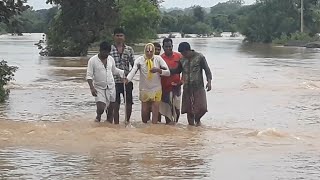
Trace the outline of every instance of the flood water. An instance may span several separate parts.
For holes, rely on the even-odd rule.
[[[37,47],[32,45],[42,38],[42,34],[27,34],[21,37],[4,35],[0,36],[0,59],[5,59],[8,63],[19,67],[15,79],[9,86],[11,93],[6,103],[0,105],[0,179],[216,179],[231,180],[235,179],[254,180],[286,180],[299,179],[316,180],[320,179],[320,137],[319,133],[320,123],[320,50],[289,47],[274,47],[266,45],[247,45],[242,43],[242,38],[182,39],[174,38],[174,51],[180,42],[188,41],[195,50],[204,54],[213,73],[213,90],[207,94],[209,112],[204,116],[201,127],[188,127],[185,114],[181,117],[179,123],[175,126],[143,124],[140,118],[140,104],[138,100],[138,82],[134,80],[134,102],[132,120],[132,126],[127,128],[122,124],[118,126],[103,123],[97,124],[93,122],[95,115],[95,104],[85,79],[86,65],[89,57],[60,58],[39,56]],[[123,110],[119,120],[124,121]]]

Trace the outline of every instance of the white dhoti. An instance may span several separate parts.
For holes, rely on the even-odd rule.
[[[172,121],[176,121],[177,119],[177,114],[178,112],[176,110],[180,111],[181,98],[175,93],[173,93],[172,91],[168,93],[163,93],[162,100],[160,103],[159,110],[160,114],[168,118]]]
[[[115,87],[111,87],[113,88],[105,89],[96,88],[97,92],[97,96],[95,98],[95,102],[102,102],[106,104],[106,109],[110,104],[110,102],[115,102],[116,98],[116,92]]]

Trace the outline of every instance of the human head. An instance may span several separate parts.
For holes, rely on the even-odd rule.
[[[113,37],[116,44],[120,44],[124,43],[125,39],[125,32],[123,28],[119,27],[120,28],[115,28],[114,30]]]
[[[155,48],[155,55],[160,55],[161,50],[161,46],[158,42],[154,42],[153,44]]]
[[[166,38],[163,40],[163,44],[162,46],[165,53],[165,54],[169,56],[172,55],[173,50],[172,52],[173,46],[173,42],[171,38]]]
[[[145,45],[144,53],[146,58],[150,59],[153,58],[155,52],[155,48],[153,44],[151,43],[149,43]]]
[[[190,57],[191,53],[191,48],[189,43],[187,42],[181,42],[179,45],[178,50],[183,56],[187,58]]]
[[[101,43],[100,44],[99,54],[100,58],[105,59],[109,56],[111,50],[111,46],[110,43],[109,43],[105,41],[104,41]]]

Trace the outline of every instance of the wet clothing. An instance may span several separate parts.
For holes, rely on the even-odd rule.
[[[134,57],[134,51],[132,47],[125,45],[124,46],[123,53],[119,53],[115,45],[113,45],[111,46],[110,57],[111,55],[114,59],[116,67],[125,71],[125,75],[128,75],[130,71],[130,66],[133,66],[135,60]],[[121,77],[118,75],[114,75],[115,83],[121,83],[122,85]]]
[[[181,99],[181,87],[180,85],[176,86],[173,86],[172,83],[179,84],[181,84],[180,79],[180,74],[173,74],[168,77],[164,77],[166,76],[161,77],[162,91],[162,100],[160,104],[159,109],[160,114],[168,118],[172,121],[176,121],[178,116],[176,111],[180,111]],[[182,57],[182,55],[181,54],[177,52],[173,52],[172,56],[167,56],[164,52],[161,56],[165,61],[170,69],[179,67],[178,66],[179,62]]]
[[[171,74],[175,74],[182,73],[182,78],[184,82],[183,87],[183,93],[181,113],[193,113],[192,109],[196,109],[195,113],[207,111],[206,93],[205,93],[203,77],[203,71],[204,69],[207,79],[207,81],[212,80],[212,76],[211,71],[204,56],[200,53],[193,51],[190,60],[186,58],[182,58],[179,63],[177,68],[173,69],[170,69]]]
[[[204,88],[200,88],[198,89],[194,89],[184,90],[183,92],[182,99],[182,103],[181,112],[182,114],[186,113],[190,113],[200,115],[204,115],[207,111],[207,104],[206,93]]]
[[[172,84],[172,82],[177,84],[180,83],[180,74],[172,74],[168,77],[165,76],[161,77],[161,81],[163,92],[171,92],[173,87]],[[170,69],[173,69],[178,67],[179,62],[182,57],[182,55],[181,54],[177,52],[173,52],[172,56],[167,56],[163,53],[161,56],[164,60]]]
[[[140,75],[139,88],[140,94],[139,98],[142,102],[153,101],[160,101],[162,93],[161,80],[160,76],[169,76],[170,72],[168,67],[164,60],[159,56],[155,54],[152,60],[152,66],[155,67],[163,69],[161,75],[158,73],[152,73],[152,75],[150,78],[150,74],[148,70],[147,62],[144,56],[142,56],[135,60],[135,62],[133,68],[129,74],[128,73],[127,79],[131,82],[134,76],[137,72],[139,69]]]
[[[119,53],[117,48],[114,44],[111,47],[110,56],[114,57],[116,67],[123,70],[127,76],[130,71],[130,66],[132,67],[134,63],[135,59],[134,58],[134,51],[132,47],[125,45],[124,46],[123,53]],[[114,77],[116,85],[116,101],[119,105],[121,102],[121,95],[124,96],[124,86],[122,81],[121,80],[120,76],[116,75],[114,75]],[[132,83],[128,83],[125,90],[127,103],[132,104],[133,104],[132,92],[133,90],[133,85]]]
[[[120,69],[116,68],[114,60],[111,56],[108,56],[106,65],[105,67],[103,63],[99,58],[97,54],[89,59],[87,69],[86,79],[89,80],[89,79],[93,80],[93,84],[95,88],[97,91],[97,96],[95,97],[95,101],[98,102],[102,102],[106,104],[108,106],[110,102],[115,102],[116,98],[116,94],[115,83],[113,75],[117,74],[118,75],[124,77],[124,71]]]

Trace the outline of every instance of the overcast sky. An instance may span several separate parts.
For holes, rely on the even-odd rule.
[[[186,8],[195,5],[199,5],[203,7],[211,7],[215,5],[220,2],[225,2],[228,0],[164,0],[164,1],[161,5],[166,8],[174,8],[172,7]],[[46,9],[52,7],[52,5],[45,4],[46,0],[28,0],[28,4],[31,6],[33,6],[35,10],[42,9]],[[256,1],[254,0],[245,0],[246,4],[250,4]]]
[[[161,5],[165,7],[166,8],[174,8],[172,7],[186,8],[195,5],[199,5],[203,7],[211,7],[219,3],[220,2],[225,2],[229,0],[164,0],[164,1]],[[244,0],[246,4],[251,4],[256,1],[254,0]]]

